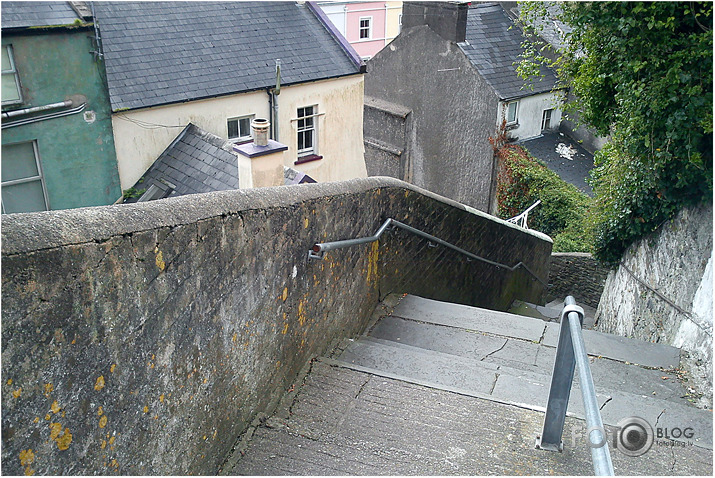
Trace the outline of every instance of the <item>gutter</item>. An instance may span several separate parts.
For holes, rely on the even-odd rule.
[[[366,66],[358,54],[343,35],[339,32],[319,6],[314,2],[309,1],[305,3],[308,8],[319,20],[332,36],[336,39],[352,61],[359,69],[360,73],[366,73]]]

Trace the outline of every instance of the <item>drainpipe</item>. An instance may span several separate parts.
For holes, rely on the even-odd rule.
[[[281,60],[276,58],[276,85],[271,94],[272,98],[272,116],[273,118],[272,122],[273,126],[273,138],[275,141],[279,141],[279,137],[278,104],[278,95],[280,94],[281,82]]]
[[[64,100],[66,101],[41,106],[33,107],[5,112],[2,113],[2,118],[5,119],[23,115],[35,113],[54,109],[73,106],[73,100]]]

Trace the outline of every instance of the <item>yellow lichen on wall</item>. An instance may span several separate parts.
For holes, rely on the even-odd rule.
[[[367,280],[368,284],[372,285],[376,283],[378,276],[377,269],[378,265],[379,249],[379,241],[371,242],[371,247],[368,258],[368,263]]]
[[[18,398],[21,396],[22,392],[22,388],[18,388],[18,389],[12,392],[12,394],[14,398]]]
[[[72,441],[72,435],[69,428],[65,428],[63,433],[62,430],[63,426],[59,423],[50,423],[50,439],[56,442],[59,450],[63,451],[68,449]]]
[[[103,376],[99,376],[96,381],[94,386],[94,390],[99,391],[103,389],[105,385],[105,381]]]
[[[47,383],[44,387],[45,391],[45,393],[44,391],[46,397],[49,397],[50,393],[52,392],[54,388],[52,384],[51,383]]]
[[[104,428],[106,426],[108,419],[106,415],[105,415],[101,417],[99,421],[99,426],[100,428]]]
[[[61,409],[61,407],[59,406],[57,401],[56,400],[52,403],[51,407],[51,411],[55,414],[58,413]]]
[[[157,249],[156,250],[155,249],[156,257],[155,261],[157,266],[162,273],[164,271],[166,266],[165,262],[163,258],[163,252]]]
[[[26,450],[22,450],[19,455],[20,462],[22,467],[25,467],[24,474],[28,476],[34,475],[34,471],[31,467],[31,465],[34,461],[35,457],[34,453],[32,449],[28,449]]]

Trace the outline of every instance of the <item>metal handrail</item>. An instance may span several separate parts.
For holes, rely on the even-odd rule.
[[[584,312],[582,308],[577,306],[573,297],[568,296],[565,300],[560,319],[559,338],[542,433],[537,438],[536,448],[552,451],[563,451],[562,435],[574,372],[575,365],[578,364],[581,391],[585,413],[587,428],[586,436],[591,452],[595,476],[613,476],[614,472],[607,440],[607,435],[601,417],[582,333],[582,328]]]
[[[506,220],[508,222],[513,223],[523,228],[528,229],[527,222],[529,212],[541,203],[541,200],[537,200],[537,201],[520,214]]]
[[[513,266],[509,266],[483,258],[436,237],[391,218],[388,218],[373,236],[315,244],[308,253],[308,259],[322,259],[325,253],[331,250],[353,246],[377,241],[380,237],[389,227],[393,228],[400,228],[436,243],[456,251],[472,259],[480,261],[494,266],[498,268],[513,271],[520,267],[524,269],[544,286],[548,285],[542,280],[522,262],[520,262]]]

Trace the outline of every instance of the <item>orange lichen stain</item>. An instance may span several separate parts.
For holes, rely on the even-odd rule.
[[[108,444],[113,445],[115,441],[115,437],[113,435],[109,440]]]
[[[371,244],[371,249],[368,258],[368,262],[367,281],[370,285],[377,281],[377,270],[379,251],[379,243],[376,241]]]
[[[76,344],[76,339],[73,339],[71,343],[72,345]]]
[[[39,417],[35,417],[35,420],[34,418],[33,423],[37,423],[41,420],[40,419]]]
[[[154,419],[157,420],[158,419],[158,415],[154,416]]]
[[[106,415],[105,415],[101,417],[99,421],[99,426],[100,428],[104,428],[106,426],[108,419]]]
[[[118,467],[118,464],[116,459],[113,459],[111,463],[110,462],[110,466],[117,467]]]
[[[97,413],[99,415],[97,416],[102,416],[104,412],[103,413],[103,408],[104,407],[100,406],[99,405]]]
[[[281,361],[277,361],[276,366],[276,368],[280,368],[281,364]]]
[[[406,199],[409,195],[409,191],[406,190],[404,194],[404,196]]]
[[[148,406],[144,406],[143,411],[145,412],[143,413],[148,413],[149,411],[149,410]]]
[[[49,397],[50,394],[54,389],[53,385],[50,383],[48,383],[44,385],[45,392],[44,393],[46,397]]]
[[[286,301],[288,296],[288,291],[286,286],[283,290],[282,297],[282,301],[284,302]]]
[[[282,333],[284,336],[287,332],[289,327],[289,324],[287,323],[285,323],[283,328]]]
[[[163,403],[165,398],[164,394],[161,394],[159,397],[160,402]]]
[[[20,397],[22,392],[22,388],[20,388],[12,392],[12,394],[14,398],[18,398]]]
[[[162,272],[164,271],[166,266],[165,262],[163,258],[163,252],[158,250],[154,251],[156,252],[156,257],[155,262],[160,271]]]
[[[11,386],[13,382],[13,380],[12,379],[8,379],[6,383],[9,386]]]
[[[101,449],[105,449],[107,445],[107,442],[104,440],[102,440],[100,445]]]
[[[116,364],[112,364],[110,368],[110,373],[114,373],[116,366]]]
[[[305,304],[303,299],[302,298],[299,302],[298,307],[298,317],[299,323],[302,327],[303,326],[305,325],[306,319],[304,308],[305,308]]]
[[[30,467],[33,462],[35,457],[34,453],[31,448],[27,450],[22,450],[19,455],[21,466],[25,467],[24,472],[25,475],[28,476],[34,475],[35,471]]]
[[[151,362],[148,363],[149,368],[153,369],[155,366],[155,364]]]
[[[232,342],[235,343],[237,342],[237,333],[234,333],[232,337]]]
[[[46,413],[45,420],[50,420],[51,416],[49,413],[47,415]]]
[[[103,389],[105,385],[105,381],[103,375],[102,375],[98,377],[94,386],[95,391],[99,391]]]
[[[58,413],[61,409],[59,406],[57,401],[56,400],[52,403],[51,407],[51,411],[55,414]]]
[[[35,456],[33,450],[32,452],[32,448],[27,450],[22,450],[19,455],[20,460],[22,466],[26,466],[31,464],[34,460]]]
[[[65,428],[64,432],[62,432],[62,425],[59,423],[52,423],[50,426],[50,439],[56,442],[59,449],[63,451],[68,449],[72,441],[72,435],[70,432],[69,428]]]
[[[304,228],[307,229],[309,225],[309,220],[306,216],[306,218],[304,218]]]

